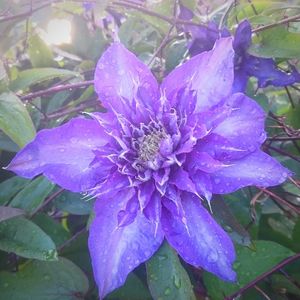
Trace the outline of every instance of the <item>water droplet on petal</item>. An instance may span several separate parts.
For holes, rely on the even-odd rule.
[[[219,256],[217,252],[216,251],[212,251],[208,254],[207,259],[207,261],[210,263],[214,263],[218,260]]]

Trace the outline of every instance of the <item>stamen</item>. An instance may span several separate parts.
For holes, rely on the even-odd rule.
[[[144,162],[150,161],[154,160],[157,155],[159,151],[160,145],[162,140],[166,138],[167,136],[165,129],[161,126],[157,124],[151,123],[147,127],[147,134],[137,139],[139,145],[137,150],[138,156],[138,160]]]

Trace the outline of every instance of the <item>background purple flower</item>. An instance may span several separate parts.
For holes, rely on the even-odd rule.
[[[220,194],[229,193],[248,185],[269,186],[280,184],[287,178],[289,171],[259,149],[265,139],[264,124],[265,114],[255,101],[240,93],[232,94],[234,75],[234,54],[231,37],[218,40],[213,50],[197,55],[165,77],[160,87],[148,68],[119,43],[114,43],[103,55],[97,65],[95,73],[95,89],[104,106],[108,109],[108,113],[90,113],[91,119],[75,118],[58,128],[40,131],[34,140],[18,153],[8,168],[19,175],[30,178],[42,173],[57,184],[72,191],[87,192],[97,198],[94,209],[95,216],[90,227],[89,247],[95,276],[101,298],[124,283],[128,273],[152,256],[165,238],[186,262],[197,267],[201,267],[225,280],[233,281],[237,278],[232,268],[235,255],[233,244],[228,236],[212,217],[202,204],[204,197],[209,202],[213,193]]]
[[[244,92],[246,89],[249,77],[253,76],[257,78],[258,82],[258,87],[265,87],[269,85],[277,86],[277,87],[290,85],[300,81],[300,75],[294,66],[290,66],[290,72],[288,73],[279,69],[274,59],[257,57],[248,53],[248,50],[251,45],[252,40],[251,35],[251,25],[248,20],[243,20],[238,26],[234,35],[233,48],[235,52],[234,66],[235,77],[233,90],[236,92]],[[209,22],[207,26],[203,26],[185,25],[185,30],[190,32],[192,38],[188,45],[189,53],[193,56],[212,49],[217,39],[230,36],[230,32],[225,28],[219,31],[217,24],[213,22]],[[181,6],[181,18],[186,19],[190,19],[193,17],[193,13],[183,6]]]

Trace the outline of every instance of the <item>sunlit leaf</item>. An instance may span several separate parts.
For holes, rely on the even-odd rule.
[[[39,36],[39,35],[35,34],[30,37],[29,42],[29,47],[28,51],[31,63],[34,68],[39,68],[55,66],[54,59],[52,52],[48,46],[45,43]]]
[[[14,91],[20,91],[25,90],[34,84],[41,83],[41,82],[56,78],[60,78],[64,77],[68,78],[73,77],[77,77],[80,75],[76,72],[65,69],[51,68],[32,68],[34,69],[29,69],[19,72],[17,78],[11,83],[10,88]]]
[[[259,35],[258,43],[254,44],[250,47],[249,52],[257,56],[269,58],[300,58],[299,48],[300,46],[300,33],[290,32],[284,27],[274,27],[276,28],[269,29],[261,32]]]
[[[17,96],[12,93],[4,93],[0,95],[0,129],[6,134],[20,147],[22,147],[34,138],[35,134],[35,129],[29,114],[21,100]]]

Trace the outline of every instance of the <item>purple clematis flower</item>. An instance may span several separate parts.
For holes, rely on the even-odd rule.
[[[290,173],[275,160],[259,149],[266,136],[264,129],[265,114],[257,103],[241,93],[232,94],[234,74],[232,38],[224,38],[218,40],[213,50],[197,55],[169,74],[159,86],[149,69],[120,43],[113,43],[98,61],[95,73],[95,89],[104,106],[108,109],[108,113],[91,113],[89,118],[75,118],[60,127],[40,131],[34,140],[18,153],[8,168],[21,176],[31,178],[41,173],[62,187],[77,192],[88,192],[97,198],[94,209],[95,216],[90,227],[89,246],[95,278],[101,298],[124,283],[127,276],[133,269],[150,258],[157,250],[165,238],[169,243],[187,263],[206,270],[225,280],[234,281],[237,277],[231,266],[235,258],[234,246],[228,235],[215,221],[202,204],[204,197],[209,202],[213,193],[220,194],[229,193],[246,186],[255,185],[263,187],[277,185],[283,182]]]
[[[238,25],[234,38],[233,47],[235,54],[234,66],[235,70],[235,78],[233,91],[237,92],[241,92],[245,91],[249,77],[253,76],[258,79],[258,87],[262,88],[271,85],[279,87],[293,84],[300,81],[300,75],[294,66],[290,66],[290,72],[288,73],[283,71],[278,68],[274,59],[257,57],[248,53],[248,50],[251,45],[252,40],[251,37],[251,25],[246,19]],[[189,25],[185,27],[191,33],[192,39],[189,43],[189,53],[193,56],[206,51],[211,50],[217,39],[230,36],[228,29],[219,30],[217,26],[214,22],[210,22],[207,27],[205,26],[197,26]],[[190,18],[185,7],[182,14],[185,19]]]

